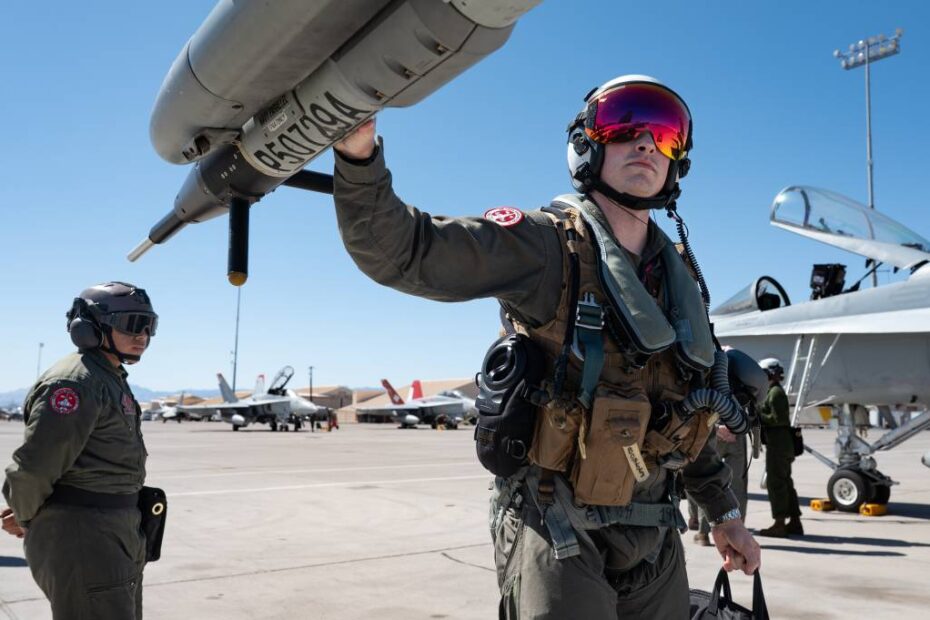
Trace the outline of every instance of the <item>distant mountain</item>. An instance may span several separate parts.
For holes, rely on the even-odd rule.
[[[166,390],[152,390],[143,387],[130,384],[130,387],[137,400],[141,402],[148,402],[155,399],[173,395],[178,395],[182,392],[186,395],[195,395],[202,398],[211,398],[220,395],[218,389],[183,389],[164,391]],[[23,388],[6,392],[0,392],[0,407],[12,407],[21,406],[28,392],[29,388]]]

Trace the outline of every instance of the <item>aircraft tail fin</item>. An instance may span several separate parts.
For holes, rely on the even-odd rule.
[[[222,374],[223,373],[218,373],[217,376],[221,393],[225,402],[229,403],[233,403],[238,401],[237,397],[226,381]]]
[[[257,377],[255,385],[253,392],[253,396],[259,395],[265,393],[265,375],[260,373]]]
[[[397,405],[404,404],[404,401],[396,391],[387,379],[382,379],[381,383],[388,393],[390,397],[392,404]]]
[[[423,396],[422,386],[420,380],[417,379],[412,382],[409,396],[409,400],[413,400],[422,398]]]

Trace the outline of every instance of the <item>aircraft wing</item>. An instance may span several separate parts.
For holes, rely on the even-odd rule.
[[[770,220],[772,225],[853,253],[904,269],[910,269],[930,261],[930,241],[889,217],[875,210],[834,192],[807,186],[791,186],[778,193],[772,206]]]
[[[726,322],[715,322],[716,331],[729,337],[738,336],[765,336],[791,334],[889,334],[904,333],[925,334],[930,324],[930,307],[885,312],[878,314],[861,314],[776,321],[765,321],[766,318],[777,319],[777,310],[764,313],[758,311],[745,314]]]

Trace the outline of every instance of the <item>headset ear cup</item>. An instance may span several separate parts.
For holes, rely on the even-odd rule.
[[[686,158],[677,163],[679,167],[678,174],[679,179],[685,177],[688,173],[690,169],[691,163],[690,158]]]
[[[89,321],[83,319],[79,317],[72,320],[68,327],[69,334],[74,345],[79,349],[94,349],[99,347],[102,343],[102,335],[99,329]]]

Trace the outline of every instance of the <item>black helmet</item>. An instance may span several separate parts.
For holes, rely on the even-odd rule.
[[[727,351],[729,380],[732,390],[742,404],[752,400],[757,405],[761,405],[767,394],[769,387],[767,374],[752,357],[737,349],[729,348]]]
[[[115,354],[123,361],[138,361],[138,356],[127,355],[117,351],[112,339],[112,329],[135,335],[146,333],[151,337],[155,335],[158,317],[153,308],[149,297],[145,291],[130,284],[121,282],[108,282],[85,289],[74,301],[71,308],[66,315],[68,321],[67,328],[73,343],[81,350],[100,348]]]

